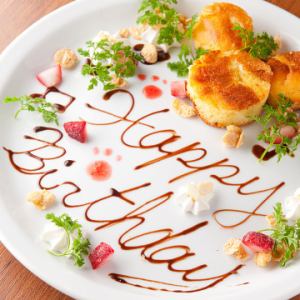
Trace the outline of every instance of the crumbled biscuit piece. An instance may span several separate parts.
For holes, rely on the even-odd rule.
[[[76,55],[71,49],[64,48],[57,51],[56,52],[54,56],[54,58],[55,64],[59,65],[64,68],[69,69],[73,68],[77,63],[78,61],[78,59]]]
[[[112,76],[112,83],[118,86],[119,87],[125,87],[127,85],[127,81],[125,79],[116,77],[114,73]]]
[[[265,267],[271,262],[272,258],[272,253],[271,251],[269,252],[259,252],[255,254],[254,258],[254,262],[255,262],[257,266],[261,267]]]
[[[273,252],[272,250],[272,260],[277,262],[281,260],[284,255],[285,251],[285,247],[284,247],[277,245],[276,244],[276,248],[275,248]]]
[[[146,25],[140,25],[137,27],[132,27],[127,30],[129,30],[129,34],[135,39],[138,40],[142,40],[142,34],[146,31],[147,27]]]
[[[180,14],[179,19],[180,23],[184,25],[185,26],[190,22],[193,20],[190,18],[185,17],[187,16],[181,15]]]
[[[172,100],[172,107],[176,114],[177,114],[182,117],[186,118],[190,118],[196,116],[197,114],[197,112],[194,106],[186,104],[184,101],[177,98],[176,98]]]
[[[224,246],[224,250],[225,254],[235,257],[235,258],[240,260],[244,260],[248,258],[248,254],[242,244],[241,240],[236,238],[231,238],[226,242]]]
[[[125,29],[121,29],[119,32],[119,36],[122,38],[128,38],[130,36],[130,32],[128,28],[123,28]]]
[[[276,225],[276,221],[273,215],[268,215],[265,217],[270,227],[274,228]]]
[[[227,147],[234,148],[239,148],[243,143],[244,138],[244,134],[243,130],[239,127],[234,125],[229,125],[228,127],[227,125],[227,130],[224,136],[223,137],[223,142]]]
[[[54,194],[51,192],[47,190],[42,190],[38,191],[35,191],[28,194],[26,198],[29,202],[33,203],[35,207],[41,210],[44,210],[54,204],[56,199]]]
[[[155,45],[151,44],[145,44],[143,48],[142,49],[141,54],[147,63],[149,63],[153,64],[157,62],[158,58],[158,53]]]

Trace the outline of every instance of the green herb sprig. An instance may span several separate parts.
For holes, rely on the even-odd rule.
[[[34,98],[30,96],[23,96],[19,97],[6,97],[3,101],[3,103],[19,103],[20,107],[15,114],[16,119],[20,113],[20,112],[25,111],[33,112],[37,112],[41,114],[43,119],[46,123],[50,123],[53,122],[57,125],[59,124],[58,120],[57,111],[54,105],[43,98]]]
[[[279,93],[278,106],[276,108],[266,103],[263,107],[263,114],[257,117],[253,118],[256,122],[262,126],[262,132],[257,136],[258,141],[262,141],[269,144],[268,146],[260,158],[260,161],[262,161],[267,153],[274,147],[277,156],[279,162],[285,155],[294,155],[294,153],[297,149],[300,142],[300,134],[293,138],[284,137],[280,132],[281,127],[289,125],[297,129],[297,115],[292,109],[291,111],[292,104],[291,100],[284,95]],[[279,143],[275,143],[278,139],[282,141]]]
[[[243,48],[240,50],[244,50],[254,57],[264,60],[268,60],[269,57],[277,50],[279,46],[278,45],[275,41],[274,38],[265,32],[258,34],[244,28],[238,24],[236,24],[232,29],[238,31],[243,43]]]
[[[180,43],[184,37],[184,32],[180,28],[180,15],[172,6],[173,4],[177,4],[177,0],[142,0],[138,11],[139,15],[137,22],[139,24],[145,24],[151,26],[157,26],[160,28],[159,33],[157,40],[157,44],[164,44],[171,45],[176,41]]]
[[[74,265],[80,267],[85,264],[84,256],[87,256],[89,253],[90,241],[86,238],[84,238],[81,229],[82,226],[76,221],[72,220],[67,214],[63,214],[60,216],[56,216],[52,213],[48,213],[45,218],[52,222],[57,226],[63,228],[67,234],[68,240],[68,244],[66,249],[64,252],[60,253],[52,251],[48,251],[53,255],[58,256],[70,256],[74,262]]]
[[[180,77],[184,77],[188,75],[189,70],[189,66],[192,65],[195,60],[208,53],[209,51],[201,48],[195,49],[191,43],[187,44],[182,44],[180,51],[178,55],[178,61],[168,63],[168,66],[170,70],[176,73]],[[184,37],[185,41],[187,41],[191,39],[194,26],[195,26],[198,17],[195,14],[190,20],[187,26],[186,33],[185,31]]]
[[[83,65],[82,70],[82,74],[85,76],[91,76],[90,82],[88,88],[90,90],[96,87],[100,83],[102,83],[104,90],[111,90],[118,87],[114,80],[117,78],[122,79],[132,77],[135,75],[136,69],[136,61],[141,60],[141,56],[133,51],[130,46],[126,46],[122,41],[110,42],[106,37],[97,42],[89,41],[86,44],[86,49],[79,49],[78,52],[84,57],[88,58],[91,62]]]
[[[182,77],[187,76],[189,71],[189,66],[197,59],[203,55],[207,54],[208,52],[209,51],[200,48],[195,50],[194,50],[190,47],[186,45],[182,45],[181,48],[180,52],[178,56],[179,60],[175,62],[171,62],[167,64],[170,70],[177,73],[177,76]]]
[[[293,259],[296,253],[300,248],[300,218],[292,224],[288,224],[288,222],[283,212],[281,203],[277,203],[274,208],[273,216],[275,220],[274,228],[262,230],[260,231],[266,231],[271,232],[270,236],[274,239],[275,242],[273,250],[275,256],[281,255],[280,266],[285,267],[288,262]]]

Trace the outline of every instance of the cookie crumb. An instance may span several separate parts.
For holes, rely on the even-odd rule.
[[[240,127],[233,125],[229,125],[228,127],[227,125],[227,130],[222,140],[225,145],[230,148],[238,148],[243,144],[244,138],[244,132]]]
[[[48,208],[54,204],[56,200],[56,199],[55,195],[51,192],[50,191],[43,189],[45,190],[34,191],[29,193],[26,198],[27,201],[32,203],[35,207],[41,210],[44,210]]]
[[[241,240],[236,238],[231,238],[224,244],[224,248],[223,248],[226,255],[232,256],[239,260],[246,260],[248,257],[249,256],[242,244]]]
[[[176,98],[175,97],[172,101],[172,107],[175,113],[180,116],[185,118],[189,118],[193,117],[197,115],[197,112],[194,106],[187,104],[183,100]]]
[[[54,56],[54,60],[55,64],[59,65],[63,68],[70,69],[74,67],[77,63],[78,62],[78,58],[74,52],[70,49],[64,48],[57,51],[56,52]]]

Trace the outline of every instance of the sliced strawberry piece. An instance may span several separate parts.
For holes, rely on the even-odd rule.
[[[43,71],[36,76],[40,83],[47,87],[52,87],[58,85],[62,80],[62,70],[60,65],[56,65],[56,66]]]
[[[244,236],[242,240],[243,244],[247,246],[249,248],[254,252],[268,252],[272,250],[274,245],[274,240],[269,236],[259,232],[255,232],[251,231],[252,232],[249,232],[245,235]]]
[[[63,125],[66,132],[70,137],[82,143],[85,143],[87,140],[86,121],[74,121],[72,122],[67,122]]]
[[[177,97],[183,99],[187,97],[186,88],[186,81],[172,81],[171,84],[171,92],[172,96]]]
[[[96,269],[113,255],[114,251],[114,249],[109,245],[103,242],[102,242],[93,250],[92,250],[89,256],[89,259],[91,263],[93,269]]]
[[[295,137],[297,132],[296,133],[296,129],[294,127],[287,125],[288,126],[283,126],[280,130],[280,134],[286,137],[291,139]]]

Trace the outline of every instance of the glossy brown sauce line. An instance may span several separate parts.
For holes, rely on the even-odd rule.
[[[155,115],[168,112],[168,109],[163,109],[161,110],[152,112],[141,117],[132,122],[121,134],[121,141],[126,147],[141,149],[148,149],[155,148],[163,155],[138,165],[134,168],[137,170],[156,164],[162,161],[173,157],[177,157],[177,161],[190,170],[174,177],[169,180],[169,184],[188,176],[211,169],[222,168],[233,170],[233,172],[226,176],[209,175],[223,185],[236,187],[238,195],[253,195],[270,192],[252,211],[247,212],[248,214],[242,221],[232,226],[234,227],[240,225],[248,220],[253,216],[261,216],[264,214],[257,213],[258,209],[285,184],[282,182],[274,187],[247,192],[243,191],[246,187],[261,179],[257,176],[243,182],[236,183],[227,181],[227,179],[232,178],[240,173],[240,169],[238,166],[227,164],[229,160],[227,157],[219,161],[199,166],[194,165],[207,157],[207,150],[199,147],[200,142],[196,142],[176,150],[170,151],[166,150],[166,146],[173,143],[181,138],[174,129],[168,129],[153,131],[138,138],[138,142],[136,144],[128,143],[126,137],[128,132],[137,124]],[[161,135],[162,133],[168,135],[167,137],[158,142],[152,144],[146,143],[147,138]],[[184,159],[179,155],[199,151],[199,156],[194,159]],[[109,98],[119,92],[124,92],[124,90],[114,90],[105,97]],[[132,104],[129,113],[126,117],[134,110],[135,100],[131,93]],[[228,211],[232,212],[231,209],[225,209],[221,212]],[[214,213],[214,218],[220,212],[218,211]],[[219,221],[216,220],[219,225],[221,225]],[[241,212],[238,209],[237,212]]]
[[[260,159],[263,154],[266,150],[265,148],[260,145],[256,144],[258,145],[254,145],[252,149],[252,152],[256,158]],[[276,156],[276,151],[274,150],[272,150],[267,152],[263,159],[265,161],[267,161]]]
[[[64,163],[65,166],[68,167],[72,166],[75,162],[74,160],[66,160]]]
[[[46,89],[44,93],[34,93],[30,95],[33,98],[41,98],[46,99],[47,95],[51,93],[57,93],[68,97],[69,99],[68,103],[66,105],[58,104],[60,103],[55,103],[54,105],[58,111],[58,112],[62,113],[66,111],[70,105],[74,102],[76,98],[72,96],[71,95],[61,91],[58,88],[54,87],[50,87]]]
[[[118,242],[122,250],[139,250],[142,257],[152,264],[165,264],[170,272],[182,273],[182,280],[192,282],[214,281],[204,287],[188,290],[179,290],[157,289],[164,291],[183,293],[197,292],[212,287],[238,271],[242,266],[241,264],[227,273],[210,277],[198,278],[190,277],[208,266],[205,263],[186,269],[177,268],[177,263],[186,260],[195,255],[189,247],[181,244],[169,246],[164,246],[165,242],[173,241],[182,236],[196,232],[206,226],[208,222],[204,221],[194,225],[175,234],[172,228],[164,228],[138,233],[134,231],[138,229],[142,232],[142,226],[146,220],[145,215],[169,201],[174,193],[170,191],[147,201],[118,217],[108,220],[90,217],[90,211],[100,202],[113,198],[117,198],[131,206],[136,204],[126,193],[146,187],[151,183],[147,183],[121,191],[112,189],[110,194],[100,198],[82,203],[73,204],[66,200],[71,196],[80,192],[80,187],[71,181],[66,181],[55,185],[47,186],[44,182],[48,176],[55,174],[59,170],[55,169],[45,171],[41,170],[45,167],[45,160],[61,158],[67,151],[58,145],[63,135],[58,129],[43,127],[38,127],[35,131],[53,130],[58,132],[58,136],[53,143],[29,136],[25,136],[26,139],[32,139],[42,144],[39,148],[18,152],[6,149],[10,160],[15,169],[22,173],[29,174],[41,174],[39,181],[40,188],[53,189],[63,186],[71,186],[72,190],[63,196],[63,204],[67,207],[85,207],[85,216],[87,221],[99,224],[95,230],[99,230],[123,223],[130,223],[129,227],[119,237]],[[122,132],[121,141],[128,147],[142,149],[156,148],[162,155],[161,156],[139,165],[137,169],[157,164],[162,161],[176,156],[176,160],[190,170],[169,180],[173,182],[182,178],[205,170],[223,168],[231,170],[229,174],[221,176],[215,174],[209,175],[221,184],[235,187],[238,194],[246,196],[269,192],[266,198],[261,201],[253,211],[226,209],[215,211],[212,216],[221,227],[232,228],[242,224],[254,216],[263,216],[258,211],[264,203],[270,199],[285,183],[281,183],[273,187],[254,191],[246,191],[244,189],[261,178],[257,176],[243,182],[236,183],[228,181],[240,173],[239,167],[227,164],[228,158],[219,161],[199,166],[195,166],[207,156],[207,150],[199,147],[200,142],[196,142],[176,150],[170,151],[165,148],[181,138],[173,129],[153,131],[139,138],[137,144],[127,143],[127,134],[132,128],[151,116],[169,112],[168,108],[150,113],[136,120],[130,120],[129,116],[134,107],[134,96],[126,90],[115,90],[104,95],[108,99],[118,92],[130,94],[132,102],[130,107],[126,114],[111,124],[123,121],[130,122],[129,126]],[[24,154],[40,161],[40,166],[31,170],[17,165],[14,160],[14,155]],[[242,221],[230,225],[222,224],[217,217],[218,213],[236,212],[246,216]],[[54,157],[48,158],[37,156],[34,152],[48,147],[53,147],[61,149],[62,153]],[[119,274],[114,274],[116,281],[139,287],[156,290],[156,288],[137,285],[128,282]],[[162,259],[157,258],[157,255],[174,249],[180,252],[176,255]],[[160,141],[152,144],[147,143],[148,138],[163,134],[168,135]],[[192,159],[184,159],[180,156],[185,153],[191,153],[195,151],[199,152],[199,157]],[[141,239],[155,236],[148,242],[140,242]],[[147,279],[139,278],[146,281]]]
[[[49,127],[40,126],[33,129],[36,133],[44,131],[52,131],[57,133],[58,137],[52,142],[43,140],[38,138],[26,135],[23,138],[33,140],[42,144],[42,145],[29,150],[19,151],[15,151],[8,149],[4,147],[3,148],[8,154],[9,159],[12,166],[19,172],[30,175],[30,174],[35,175],[44,174],[42,170],[45,166],[45,160],[54,160],[64,156],[66,153],[66,149],[57,144],[62,140],[63,136],[62,132],[58,129]],[[28,168],[22,167],[15,162],[15,156],[19,155],[24,155],[36,160],[41,164],[35,168]],[[51,157],[43,157],[33,153],[43,149],[50,148],[60,149],[61,153],[55,156]]]
[[[112,273],[109,274],[110,277],[117,282],[121,283],[144,289],[166,292],[181,293],[193,293],[202,291],[213,287],[220,283],[227,278],[232,275],[237,273],[244,265],[239,265],[227,273],[223,274],[222,276],[211,283],[203,287],[187,289],[186,290],[174,289],[174,290],[163,288],[158,288],[135,283],[131,283],[128,279],[131,279],[141,281],[147,284],[148,283],[156,283],[164,285],[173,286],[175,285],[171,283],[161,282],[157,282],[150,279],[140,277],[136,277],[122,274]]]
[[[135,104],[135,100],[133,95],[132,94],[132,93],[127,90],[123,89],[117,89],[110,91],[106,92],[103,96],[103,100],[108,101],[114,95],[118,93],[124,93],[129,95],[130,99],[130,106],[127,112],[122,116],[117,115],[108,111],[98,108],[86,102],[86,106],[90,109],[115,117],[117,120],[115,121],[103,123],[98,123],[87,121],[86,122],[91,125],[100,125],[98,126],[111,125],[116,124],[122,121],[127,121],[125,122],[133,123],[134,121],[128,118],[128,117],[134,108]],[[137,124],[142,125],[154,129],[155,127],[151,125],[141,122]]]

